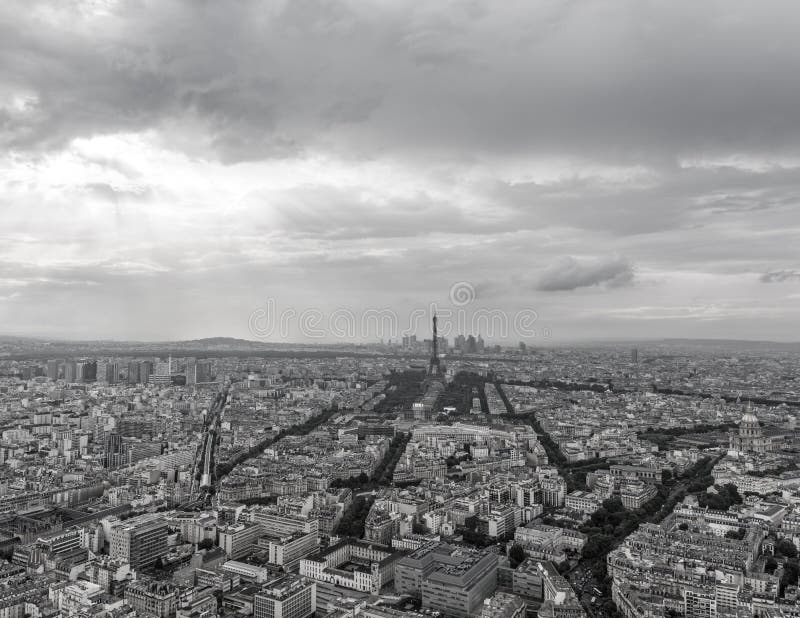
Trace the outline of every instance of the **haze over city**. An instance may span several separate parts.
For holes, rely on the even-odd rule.
[[[469,309],[533,310],[552,341],[665,337],[794,340],[800,304],[799,196],[800,186],[800,55],[797,44],[800,8],[794,1],[550,2],[150,2],[9,0],[0,7],[0,334],[97,339],[179,340],[223,335],[253,339],[249,317],[272,298],[280,309],[355,312],[387,308],[403,316],[432,302],[447,308],[453,284],[468,281],[476,293]],[[302,342],[304,334],[293,328],[284,339]]]

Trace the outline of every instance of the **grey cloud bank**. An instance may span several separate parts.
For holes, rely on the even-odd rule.
[[[150,338],[246,335],[249,312],[267,297],[291,304],[406,309],[443,298],[454,281],[481,282],[482,303],[509,311],[534,306],[542,324],[552,323],[554,336],[744,336],[748,338],[792,338],[799,308],[800,144],[800,8],[795,2],[439,2],[435,3],[289,2],[49,2],[34,0],[0,5],[0,319],[9,333]],[[687,307],[709,307],[701,329]],[[756,316],[770,310],[769,325]]]
[[[626,260],[618,257],[580,262],[571,256],[567,256],[546,269],[538,282],[537,289],[541,291],[565,291],[604,284],[610,287],[618,287],[632,284],[634,276],[633,266]]]

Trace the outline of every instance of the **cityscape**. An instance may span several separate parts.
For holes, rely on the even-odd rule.
[[[0,618],[800,618],[800,2],[783,0],[4,0],[0,4]]]
[[[0,346],[1,486],[2,608],[10,616],[151,616],[187,618],[222,616],[510,617],[525,616],[789,616],[798,611],[800,496],[798,429],[800,355],[796,347],[765,353],[758,344],[670,341],[578,347],[485,346],[480,336],[439,337],[434,315],[430,337],[363,346],[357,354],[344,347],[282,351],[222,337],[206,343],[218,351],[195,355],[110,353],[88,357],[83,343],[70,355],[68,342],[55,342],[61,355],[25,354],[18,346],[37,348],[37,342],[11,339]]]

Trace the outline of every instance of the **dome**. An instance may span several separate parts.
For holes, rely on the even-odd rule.
[[[759,422],[758,418],[753,413],[748,411],[743,415],[741,419],[741,423],[758,424]]]

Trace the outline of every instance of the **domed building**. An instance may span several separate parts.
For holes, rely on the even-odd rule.
[[[764,453],[779,450],[775,442],[765,435],[763,430],[757,417],[748,404],[741,419],[737,432],[731,431],[729,439],[729,455],[739,456],[748,453]]]

